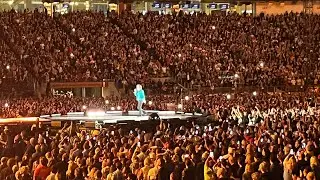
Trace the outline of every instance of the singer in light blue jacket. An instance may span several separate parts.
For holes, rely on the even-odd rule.
[[[139,84],[137,84],[135,89],[134,90],[134,94],[136,98],[137,102],[138,100],[138,104],[137,108],[139,112],[139,116],[140,116],[143,114],[141,113],[145,113],[143,109],[142,110],[143,103],[146,103],[145,95],[144,90],[143,90],[141,85]]]

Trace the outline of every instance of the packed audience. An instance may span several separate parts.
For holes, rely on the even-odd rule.
[[[147,74],[145,64],[148,64],[150,60],[148,54],[145,50],[141,49],[139,45],[135,43],[134,38],[126,36],[125,32],[121,29],[109,18],[105,17],[103,13],[81,12],[77,12],[75,13],[70,13],[60,18],[61,23],[69,32],[76,42],[78,41],[81,46],[81,49],[75,49],[73,53],[76,63],[77,69],[85,68],[83,73],[89,75],[91,79],[85,79],[88,80],[115,79],[127,79],[127,81],[134,81],[137,79],[143,79]],[[79,53],[86,53],[81,57],[79,57]]]
[[[5,35],[0,27],[0,33],[2,37],[0,37],[0,57],[1,61],[0,68],[0,86],[1,90],[0,93],[0,97],[8,97],[15,94],[15,92],[19,90],[19,85],[21,84],[25,85],[23,90],[26,90],[26,83],[24,83],[30,81],[30,75],[29,75],[27,70],[23,63],[21,63],[14,52],[11,50],[10,45],[7,44],[3,39],[3,35]]]
[[[145,15],[129,12],[118,18],[124,29],[128,29],[139,38],[143,41],[147,42],[150,48],[155,48],[156,52],[159,57],[159,63],[173,75],[183,82],[189,82],[193,85],[197,84],[203,86],[229,86],[236,84],[264,86],[290,84],[295,85],[313,84],[318,82],[317,68],[319,65],[319,47],[316,42],[319,38],[317,24],[319,15],[295,14],[291,13],[282,15],[272,16],[260,16],[256,17],[233,14],[225,16],[213,14],[209,15],[199,13],[191,15],[180,14],[168,15],[159,15],[159,13],[148,13]]]
[[[41,81],[49,82],[56,81],[101,81],[105,79],[125,79],[128,81],[134,81],[137,79],[144,79],[148,73],[145,64],[149,63],[150,59],[147,52],[143,50],[136,44],[132,38],[126,36],[123,31],[116,25],[112,23],[110,18],[105,17],[103,13],[81,12],[71,13],[54,19],[51,17],[42,13],[35,12],[35,13],[28,12],[22,13],[9,12],[5,13],[1,13],[1,20],[5,35],[9,36],[9,40],[8,44],[13,44],[13,52],[18,52],[22,62],[23,67]]]
[[[70,67],[70,60],[67,56],[66,49],[77,45],[69,41],[69,37],[51,17],[40,13],[22,13],[9,12],[7,13],[2,13],[1,20],[2,26],[4,26],[4,34],[9,37],[10,42],[7,43],[12,45],[12,50],[17,53],[20,59],[19,60],[24,68],[28,71],[28,73],[33,75],[33,77],[46,82],[57,79],[64,74],[67,74],[68,70],[63,68],[69,65]]]
[[[319,77],[318,70],[319,62],[319,29],[316,24],[320,19],[318,15],[289,13],[275,16],[263,15],[255,17],[235,14],[221,15],[196,13],[192,15],[179,13],[168,15],[150,12],[145,14],[126,12],[120,15],[109,13],[106,17],[103,13],[93,12],[74,12],[54,18],[42,13],[32,12],[17,13],[13,12],[0,13],[1,28],[4,36],[1,45],[1,58],[5,59],[3,68],[9,65],[15,80],[24,80],[28,74],[41,81],[101,81],[105,79],[115,79],[136,84],[136,81],[149,81],[151,77],[173,77],[179,82],[191,87],[195,85],[213,87],[246,85],[251,86],[318,85]]]
[[[39,179],[66,179],[119,180],[123,179],[160,180],[183,180],[246,179],[252,180],[269,179],[282,179],[286,180],[297,179],[315,180],[320,178],[319,172],[319,117],[320,113],[315,102],[317,94],[276,94],[256,94],[250,98],[248,94],[242,94],[223,100],[221,95],[192,96],[188,101],[192,101],[198,106],[211,106],[211,118],[206,121],[198,120],[180,121],[160,121],[155,124],[152,120],[149,125],[108,126],[102,129],[90,131],[78,130],[75,124],[65,124],[62,129],[47,128],[42,126],[25,127],[27,126],[2,127],[0,138],[1,148],[0,179],[16,179],[20,180]],[[24,109],[24,104],[29,101],[29,107],[38,106],[40,111],[48,107],[58,108],[62,109],[68,107],[72,110],[80,109],[84,102],[89,106],[103,106],[114,103],[91,98],[91,101],[65,97],[59,97],[38,102],[30,100],[20,100],[7,105],[6,108],[17,109]]]
[[[58,129],[47,127],[43,125],[0,126],[0,180],[83,180],[87,179],[98,180],[200,180],[229,179],[259,180],[270,179],[281,180],[302,179],[313,180],[320,179],[319,122],[320,111],[317,105],[319,95],[318,91],[296,93],[282,92],[265,93],[261,91],[227,94],[211,94],[215,86],[240,86],[317,85],[319,80],[319,15],[313,15],[289,13],[275,16],[262,15],[255,17],[235,14],[221,15],[207,15],[200,13],[189,15],[179,13],[171,15],[163,15],[155,13],[143,14],[127,12],[119,16],[110,12],[106,17],[103,13],[89,12],[75,12],[53,18],[45,14],[37,12],[17,13],[13,11],[0,13],[0,86],[11,88],[10,83],[19,85],[24,82],[89,81],[115,80],[117,87],[126,87],[126,97],[88,98],[73,97],[70,93],[40,98],[8,98],[0,100],[0,118],[26,117],[84,111],[92,109],[129,111],[137,109],[137,104],[130,89],[139,82],[151,89],[146,89],[147,101],[143,108],[155,110],[171,110],[202,113],[206,118],[183,121],[148,121],[147,124],[109,125],[97,130],[81,130],[76,123],[68,122]],[[199,94],[180,91],[183,86],[192,86],[210,87],[208,92],[202,90]],[[161,82],[159,77],[168,77],[169,81]],[[176,81],[169,80],[172,76]]]

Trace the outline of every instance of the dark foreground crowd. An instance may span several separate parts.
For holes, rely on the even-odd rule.
[[[74,124],[59,130],[42,126],[30,126],[1,127],[0,144],[1,142],[0,179],[9,180],[28,180],[33,179],[38,180],[122,180],[126,179],[131,180],[204,180],[227,179],[262,180],[285,180],[300,179],[315,180],[320,178],[319,150],[320,140],[319,117],[320,113],[316,103],[317,94],[297,94],[276,94],[242,94],[234,95],[229,99],[221,95],[191,96],[189,100],[200,109],[209,106],[207,113],[211,115],[207,121],[196,120],[185,121],[181,127],[173,122],[161,121],[151,127],[137,126],[110,126],[97,130],[78,130]],[[57,99],[52,98],[40,101],[24,100],[13,101],[6,108],[18,110],[23,109],[25,103],[30,101],[27,106],[37,106],[41,109],[47,107],[63,108],[72,107],[80,108],[80,102],[87,102],[96,105],[112,104],[111,99],[105,102],[105,100]],[[19,107],[14,103],[20,103]]]

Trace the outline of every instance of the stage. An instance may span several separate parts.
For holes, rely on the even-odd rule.
[[[180,120],[187,120],[188,118],[197,117],[201,116],[201,114],[197,114],[179,112],[171,111],[161,111],[145,110],[146,114],[141,116],[139,116],[139,112],[137,111],[130,111],[126,113],[124,113],[121,111],[95,111],[79,112],[75,112],[69,113],[66,115],[57,114],[47,115],[40,116],[39,122],[43,122],[42,121],[46,122],[51,121],[51,122],[58,121],[70,121],[91,122],[98,122],[104,124],[115,124],[127,121],[134,121],[138,122],[142,121],[146,121],[150,119],[150,116],[157,114],[158,115],[160,119],[167,120],[175,119]]]

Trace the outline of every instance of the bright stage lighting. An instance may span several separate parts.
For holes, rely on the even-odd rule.
[[[84,104],[82,107],[83,110],[86,110],[87,108],[86,104],[85,106]]]
[[[109,104],[109,100],[105,100],[105,104]]]
[[[111,107],[111,110],[114,111],[115,109],[115,107]]]
[[[178,104],[178,109],[182,109],[183,105],[182,107],[182,104]]]
[[[149,101],[148,104],[151,105],[152,105],[152,101]]]
[[[9,105],[10,104],[6,103],[5,102],[4,107],[8,108],[6,107],[9,107]]]
[[[117,106],[117,110],[121,110],[121,107],[119,106]]]
[[[7,65],[6,68],[8,71],[10,69],[10,65]]]
[[[237,74],[234,75],[235,78],[239,78],[239,75]]]
[[[189,96],[185,96],[185,100],[188,101],[190,99]]]
[[[87,111],[87,116],[90,117],[95,117],[104,116],[105,114],[105,112],[103,111],[89,111],[88,113]]]

